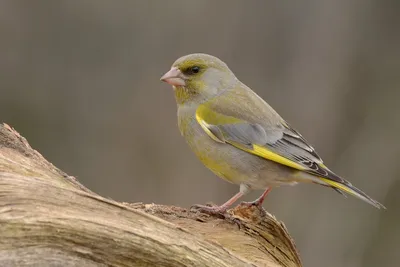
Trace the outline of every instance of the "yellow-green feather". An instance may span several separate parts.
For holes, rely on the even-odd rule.
[[[208,124],[216,125],[231,124],[243,122],[244,121],[231,116],[227,116],[214,111],[208,107],[206,106],[208,105],[203,104],[198,107],[196,111],[196,118],[199,123],[204,122]]]

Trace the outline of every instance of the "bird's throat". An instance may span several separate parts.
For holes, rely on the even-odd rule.
[[[194,99],[197,94],[193,91],[186,87],[180,86],[174,86],[175,99],[176,99],[177,104],[183,104],[193,99]]]

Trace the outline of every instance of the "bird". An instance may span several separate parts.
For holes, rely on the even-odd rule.
[[[284,185],[294,185],[301,182],[318,184],[323,186],[332,188],[339,193],[352,195],[380,209],[385,207],[346,180],[337,175],[328,168],[312,146],[306,140],[303,136],[279,115],[271,106],[246,85],[240,81],[225,63],[217,57],[201,53],[195,53],[178,58],[160,80],[172,85],[177,105],[178,126],[181,134],[200,161],[217,176],[231,183],[239,185],[239,192],[223,204],[218,206],[194,205],[201,211],[213,214],[225,213],[238,199],[254,190],[264,190],[261,196],[252,202],[242,202],[248,205],[254,205],[261,208],[265,198],[272,188]]]

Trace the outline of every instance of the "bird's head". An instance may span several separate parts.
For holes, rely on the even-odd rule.
[[[177,103],[180,104],[184,104],[190,101],[200,101],[208,99],[233,86],[237,81],[237,79],[225,63],[216,57],[205,54],[189,54],[191,55],[184,56],[176,60],[169,71],[161,77],[161,80],[172,85],[174,89]]]

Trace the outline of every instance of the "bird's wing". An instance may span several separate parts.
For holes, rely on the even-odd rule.
[[[321,184],[332,187],[340,192],[342,191],[358,197],[377,207],[381,207],[381,204],[373,200],[360,190],[354,187],[348,182],[332,172],[324,165],[322,160],[315,151],[299,133],[282,120],[274,125],[262,126],[261,124],[247,121],[236,114],[233,116],[225,114],[220,108],[214,109],[212,105],[202,104],[196,109],[196,119],[206,133],[215,141],[230,144],[241,150],[295,169],[309,173],[315,176]]]
[[[312,173],[316,175],[329,178],[329,172],[323,164],[321,159],[301,135],[284,122],[267,128],[257,123],[252,123],[242,119],[224,114],[219,110],[213,110],[212,106],[201,104],[196,111],[196,117],[197,121],[210,137],[216,141],[230,144],[249,153],[259,156],[296,169]],[[342,178],[331,177],[332,180],[343,181]]]

